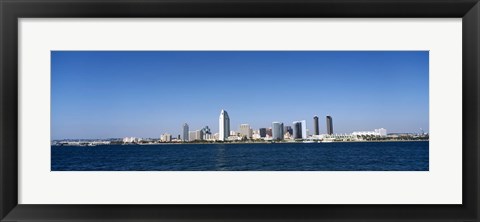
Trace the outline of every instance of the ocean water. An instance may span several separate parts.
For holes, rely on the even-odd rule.
[[[51,146],[51,171],[58,171],[429,171],[429,141],[423,141],[419,142],[366,142],[324,143],[287,143],[265,144],[170,144],[148,145],[106,145],[91,147],[81,147],[69,146],[61,147]]]

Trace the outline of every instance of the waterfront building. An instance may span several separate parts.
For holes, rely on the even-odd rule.
[[[303,121],[297,121],[293,122],[293,139],[307,139],[308,136],[307,135],[306,120],[301,120]]]
[[[227,112],[226,111],[222,109],[219,118],[219,139],[220,141],[224,141],[228,138],[230,130],[230,119]]]
[[[202,130],[204,134],[211,134],[211,131],[209,127],[207,126],[205,126]]]
[[[267,130],[266,128],[266,135],[270,137],[272,137],[272,128],[268,128]]]
[[[307,124],[306,125],[306,120],[303,120],[301,121],[302,125],[302,139],[307,139],[308,135]]]
[[[387,135],[387,130],[383,128],[379,128],[381,129],[375,129],[375,132],[379,134],[378,135],[382,137],[386,137]]]
[[[202,132],[204,141],[205,140],[210,139],[212,134],[211,135],[211,131],[209,127],[207,126],[206,126],[201,130]]]
[[[183,141],[185,142],[189,141],[189,125],[186,123],[184,123],[183,128]]]
[[[314,135],[319,135],[319,120],[318,116],[314,116],[313,118],[314,124]]]
[[[203,131],[201,130],[197,130],[195,131],[189,131],[189,141],[202,141],[203,139]]]
[[[210,141],[215,141],[216,140],[214,135],[210,134],[204,134],[203,136],[203,140]]]
[[[333,121],[331,116],[326,116],[327,133],[328,135],[332,135],[333,133]]]
[[[284,138],[283,127],[283,123],[277,122],[272,122],[272,139],[275,140],[283,140]]]
[[[350,141],[358,141],[357,137],[355,135],[351,134],[328,134],[326,135],[322,135],[322,138],[323,142],[343,141],[345,142]]]
[[[189,140],[187,141],[194,141],[195,139],[196,134],[195,131],[189,131],[188,136]]]
[[[160,140],[162,142],[171,142],[172,138],[171,134],[165,133],[161,135]]]
[[[265,128],[260,128],[259,130],[259,134],[261,138],[265,138],[267,134],[267,129]]]
[[[293,127],[293,136],[292,134],[293,139],[301,139],[302,137],[302,123],[300,121],[296,121],[292,123]]]
[[[132,143],[138,141],[138,139],[134,137],[126,137],[122,139],[123,143]]]
[[[284,129],[285,134],[287,132],[291,135],[293,135],[293,130],[291,126],[285,126]]]
[[[240,131],[240,136],[242,137],[246,137],[248,139],[252,138],[252,131],[249,124],[241,124],[240,126],[239,133]]]
[[[387,132],[386,129],[382,128],[378,129],[373,130],[375,131],[356,131],[352,133],[352,135],[357,136],[378,136],[385,137],[387,136]]]

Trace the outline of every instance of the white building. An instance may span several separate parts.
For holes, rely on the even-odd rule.
[[[382,137],[386,137],[387,135],[387,130],[383,128],[379,128],[381,129],[375,129],[375,132],[379,134],[378,135]]]
[[[379,128],[381,129],[376,129],[373,131],[357,131],[352,133],[352,135],[357,136],[379,136],[383,137],[387,136],[387,130],[383,128]]]
[[[351,134],[322,134],[324,135],[320,135],[320,137],[323,141],[324,142],[341,141],[358,141],[357,137],[355,135]]]
[[[206,134],[203,136],[204,140],[209,141],[214,141],[218,139],[218,134]]]
[[[306,120],[303,120],[301,121],[302,125],[302,137],[303,139],[307,139],[308,135],[307,127],[306,122]]]
[[[227,140],[230,130],[230,120],[228,114],[225,110],[222,109],[219,118],[219,139],[220,141],[224,141]]]
[[[170,142],[172,141],[172,137],[171,134],[165,133],[161,135],[160,140],[162,142]]]
[[[129,143],[140,142],[141,140],[141,138],[131,137],[126,137],[122,139],[123,143]]]

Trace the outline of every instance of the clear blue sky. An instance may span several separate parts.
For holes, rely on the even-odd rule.
[[[163,133],[180,134],[183,123],[188,123],[192,131],[208,125],[215,134],[218,130],[218,119],[221,109],[227,110],[230,116],[232,130],[238,130],[240,124],[249,123],[253,128],[270,127],[272,121],[282,121],[286,126],[297,120],[307,120],[307,127],[312,132],[313,116],[318,115],[320,119],[320,133],[326,133],[325,115],[332,115],[335,133],[350,133],[354,131],[386,128],[389,132],[418,132],[421,127],[427,133],[429,129],[429,51],[214,51],[51,51],[51,139],[107,138],[132,136],[157,138]]]

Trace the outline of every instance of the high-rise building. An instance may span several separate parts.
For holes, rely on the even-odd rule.
[[[241,124],[240,127],[239,132],[240,130],[240,134],[242,137],[246,137],[248,139],[252,138],[252,131],[249,124]]]
[[[207,126],[206,126],[200,131],[202,131],[203,139],[204,140],[210,139],[211,137],[211,131],[209,127]]]
[[[307,139],[308,135],[307,124],[306,125],[306,120],[303,120],[301,121],[302,125],[302,137],[303,139]]]
[[[259,130],[259,134],[261,138],[265,138],[267,134],[267,129],[265,128],[260,128]]]
[[[302,129],[301,122],[297,121],[296,121],[292,123],[293,127],[293,133],[292,135],[293,139],[301,139],[302,137],[302,132],[301,134]]]
[[[226,141],[230,133],[230,120],[228,114],[225,110],[222,109],[219,118],[219,140],[221,141]]]
[[[277,122],[272,122],[272,139],[275,140],[283,140],[284,138],[283,127],[283,123]]]
[[[314,124],[314,135],[319,135],[319,120],[318,116],[314,116],[313,118]]]
[[[332,135],[333,133],[333,121],[331,116],[326,116],[327,133],[327,134]]]
[[[287,132],[291,135],[293,135],[293,130],[291,126],[284,126],[284,133],[288,133]]]
[[[307,139],[307,136],[306,121],[304,120],[300,121],[297,121],[293,122],[293,138],[296,139]]]
[[[189,131],[189,137],[188,135],[189,141],[194,141],[195,139],[195,135],[196,137],[195,131]]]
[[[187,123],[184,123],[183,128],[183,141],[189,141],[189,127]]]
[[[202,130],[204,134],[211,134],[211,131],[209,127],[207,126],[205,126]]]
[[[172,138],[171,134],[165,133],[161,135],[160,140],[163,142],[171,142]]]
[[[189,131],[189,141],[202,141],[203,139],[203,131],[201,130],[197,130],[195,131]]]

